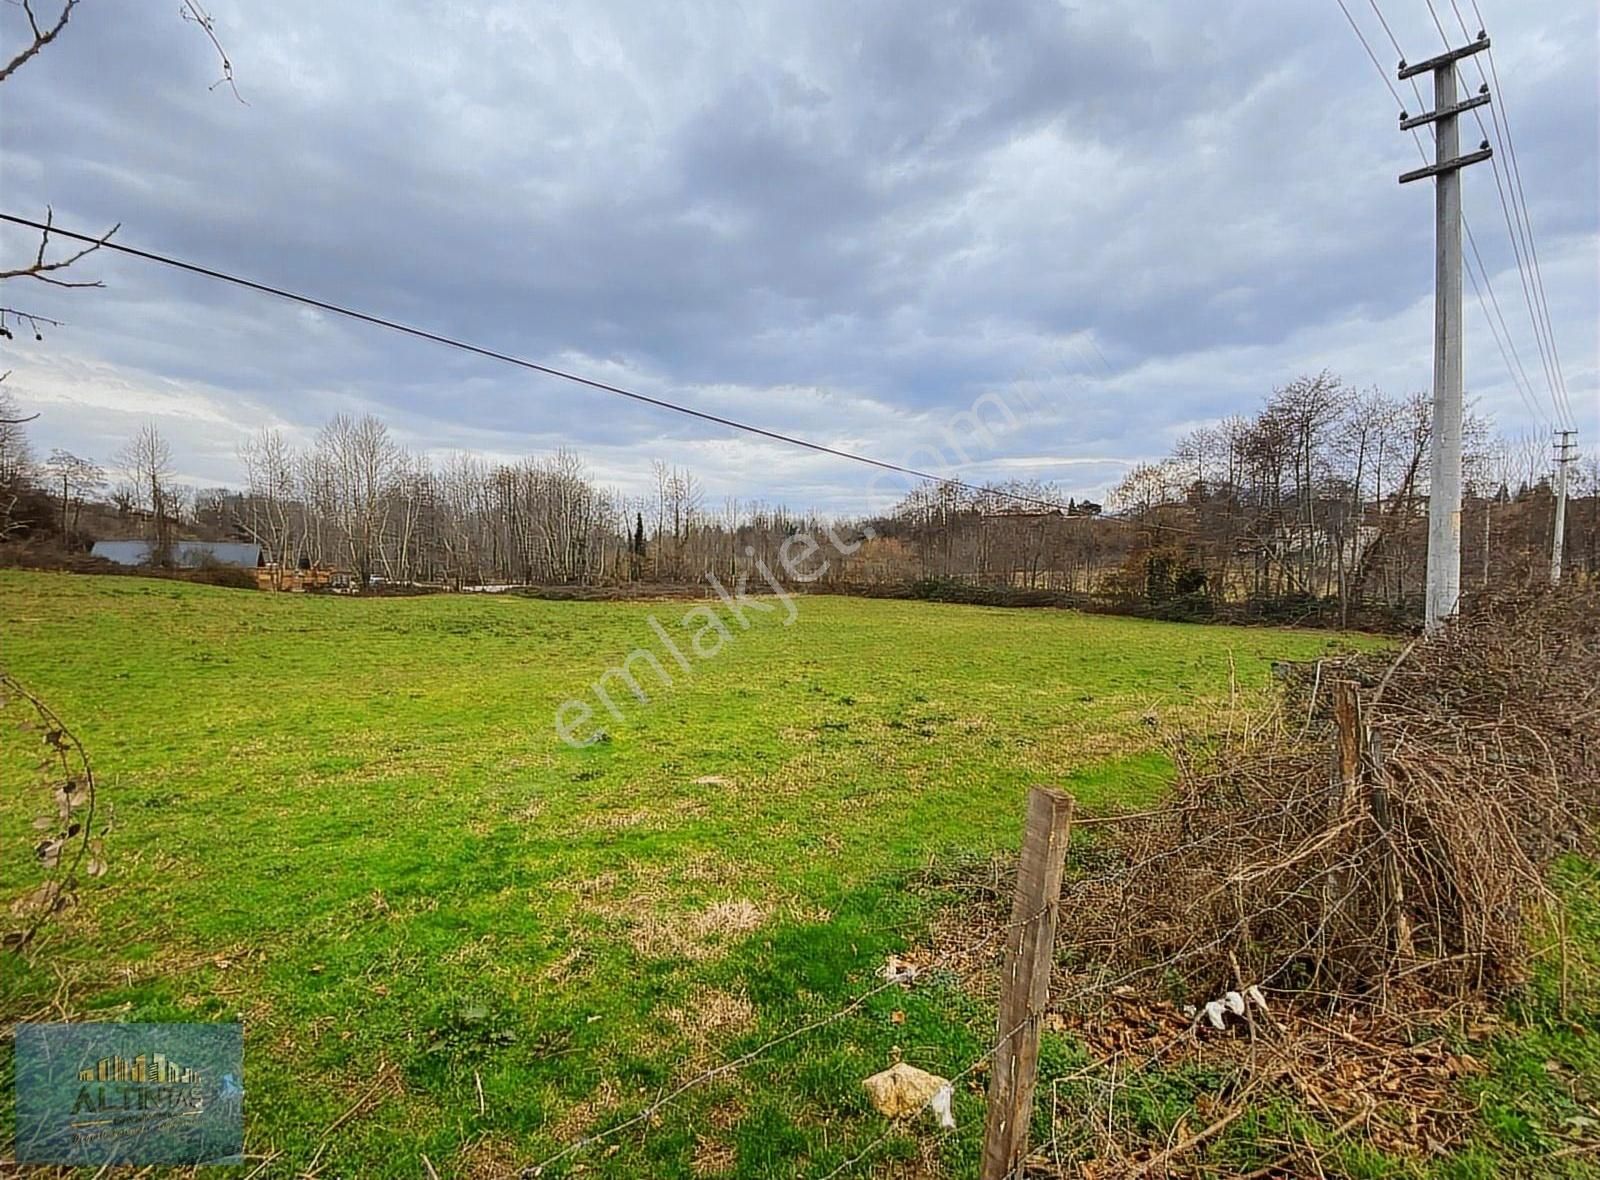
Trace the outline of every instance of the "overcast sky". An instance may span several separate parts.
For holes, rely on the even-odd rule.
[[[966,439],[966,479],[1037,476],[1092,497],[1196,423],[1255,406],[1273,386],[1323,368],[1396,394],[1430,387],[1433,267],[1432,185],[1395,183],[1419,159],[1380,77],[1332,0],[899,3],[408,3],[214,0],[210,8],[247,105],[234,101],[205,37],[165,0],[84,0],[61,37],[0,88],[0,208],[97,233],[120,220],[118,239],[833,445],[929,466],[943,425],[986,392],[1005,398],[1016,419],[992,439]],[[39,417],[33,439],[106,461],[145,418],[168,434],[185,479],[234,483],[238,440],[263,424],[305,440],[335,410],[378,412],[411,448],[515,456],[571,445],[602,480],[638,492],[653,457],[694,467],[715,503],[729,493],[845,512],[863,507],[871,471],[105,252],[81,265],[105,290],[63,291],[11,281],[0,302],[68,322],[4,350],[10,390]],[[1479,0],[1492,36],[1560,356],[1584,442],[1600,443],[1600,199],[1595,0]],[[1543,415],[1550,404],[1491,168],[1466,171],[1464,206]],[[1548,429],[1519,396],[1468,284],[1465,364],[1469,396],[1508,433]],[[1385,0],[1383,10],[1411,61],[1442,47],[1423,0]],[[1388,72],[1395,56],[1367,3],[1347,0]],[[0,233],[0,261],[12,266],[33,244],[10,227]],[[19,7],[0,3],[6,57],[24,27]],[[1465,119],[1463,149],[1481,137]]]

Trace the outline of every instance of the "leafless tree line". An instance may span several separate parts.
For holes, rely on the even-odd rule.
[[[569,449],[508,463],[461,451],[439,458],[406,450],[378,417],[337,414],[303,447],[273,428],[260,430],[239,448],[240,477],[234,486],[196,490],[177,479],[170,446],[149,423],[118,452],[109,474],[92,461],[57,449],[36,463],[14,402],[0,392],[0,532],[49,530],[79,548],[100,537],[143,535],[161,560],[179,535],[255,540],[272,563],[346,571],[363,586],[377,580],[450,586],[702,581],[707,573],[735,580],[763,563],[771,570],[787,538],[833,527],[852,542],[814,572],[824,585],[888,585],[928,580],[1119,598],[1335,602],[1345,621],[1352,606],[1377,604],[1403,612],[1417,595],[1424,567],[1429,435],[1426,401],[1352,389],[1322,373],[1275,390],[1255,415],[1232,417],[1186,434],[1165,460],[1133,467],[1110,496],[1111,513],[1043,481],[1019,481],[976,489],[941,482],[916,486],[888,512],[843,521],[731,496],[714,505],[694,472],[655,461],[640,496],[600,485]],[[1469,419],[1464,552],[1468,585],[1525,576],[1547,563],[1552,511],[1550,451],[1542,439],[1493,439],[1485,422]],[[1570,478],[1568,565],[1580,574],[1600,572],[1600,471],[1592,460]],[[28,488],[36,494],[31,514],[16,507]],[[79,527],[87,506],[95,528]]]
[[[1112,503],[1126,518],[1140,525],[1144,534],[1131,575],[1149,574],[1153,557],[1192,574],[1196,588],[1217,597],[1337,599],[1342,613],[1363,600],[1398,607],[1420,593],[1426,558],[1430,405],[1423,394],[1402,398],[1352,388],[1326,371],[1277,388],[1254,416],[1234,416],[1184,435],[1166,459],[1134,468],[1113,492]],[[1468,413],[1465,430],[1464,579],[1468,584],[1530,574],[1549,554],[1553,457],[1548,440],[1496,438],[1486,420]],[[1588,571],[1595,570],[1595,469],[1571,472],[1570,489],[1588,504],[1569,516],[1569,542]]]
[[[512,463],[492,463],[473,453],[455,452],[439,462],[401,447],[378,418],[340,415],[327,422],[311,446],[297,450],[277,430],[263,429],[239,450],[245,479],[243,490],[218,489],[198,495],[196,521],[238,530],[260,543],[276,562],[346,568],[364,585],[379,577],[392,582],[462,586],[500,583],[581,584],[631,580],[696,580],[709,570],[739,571],[806,524],[782,510],[728,501],[719,512],[707,507],[701,481],[686,469],[654,463],[650,493],[636,498],[595,483],[578,454],[566,449]]]

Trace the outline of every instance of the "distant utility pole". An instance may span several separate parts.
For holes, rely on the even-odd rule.
[[[1551,562],[1551,581],[1553,585],[1559,585],[1562,575],[1566,507],[1568,483],[1567,470],[1568,464],[1576,456],[1572,437],[1576,431],[1563,429],[1555,431],[1559,438],[1556,444],[1557,487]]]
[[[1431,177],[1436,181],[1436,303],[1429,512],[1425,612],[1426,628],[1432,631],[1457,612],[1460,588],[1462,438],[1462,273],[1460,169],[1492,157],[1487,141],[1477,151],[1459,156],[1458,115],[1490,102],[1487,85],[1476,95],[1461,101],[1456,80],[1456,61],[1489,48],[1489,37],[1481,30],[1474,42],[1413,66],[1400,62],[1400,80],[1429,72],[1433,74],[1434,110],[1410,117],[1401,111],[1401,130],[1435,123],[1436,162],[1399,176],[1400,184]]]

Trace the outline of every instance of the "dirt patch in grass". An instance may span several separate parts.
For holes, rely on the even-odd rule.
[[[736,898],[713,903],[704,909],[680,914],[633,913],[628,938],[635,951],[642,956],[652,958],[679,957],[701,961],[719,955],[729,944],[759,928],[769,916],[767,911],[752,901]]]
[[[680,1073],[690,1074],[697,1073],[712,1063],[713,1054],[730,1039],[753,1028],[756,1022],[756,1009],[744,992],[702,987],[694,991],[684,1005],[666,1009],[664,1015],[689,1047],[680,1067]]]
[[[615,892],[623,876],[609,872],[582,884],[580,895],[584,910],[602,919],[607,925],[618,928],[635,953],[644,958],[682,958],[697,962],[719,956],[729,945],[766,924],[773,911],[746,898],[730,898],[712,902],[702,908],[671,911],[663,908],[663,899],[671,894],[662,888]]]
[[[695,990],[685,1006],[669,1009],[667,1015],[680,1032],[693,1039],[705,1042],[728,1037],[747,1030],[754,1025],[755,1007],[744,993],[706,987]]]
[[[648,809],[633,809],[622,811],[602,811],[593,813],[578,820],[576,826],[578,830],[588,832],[600,831],[607,832],[623,831],[635,828],[654,820],[662,818],[658,812]]]
[[[607,1077],[602,1079],[589,1096],[571,1106],[549,1125],[548,1134],[556,1142],[567,1143],[587,1133],[596,1121],[613,1110],[621,1097],[620,1088],[613,1078]]]
[[[573,947],[539,971],[539,979],[548,983],[559,983],[580,977],[587,969],[589,956],[582,947]]]
[[[691,1158],[691,1168],[696,1176],[709,1177],[724,1175],[732,1171],[737,1162],[737,1153],[733,1146],[717,1138],[704,1135],[697,1135],[693,1154]]]
[[[656,905],[664,898],[683,894],[682,885],[701,885],[724,889],[750,882],[760,871],[747,861],[711,852],[699,852],[683,857],[653,860],[631,858],[620,866],[576,881],[569,887],[578,900],[597,912],[610,914],[621,908],[642,908]]]
[[[457,1154],[457,1162],[450,1174],[466,1180],[513,1180],[521,1175],[526,1163],[519,1155],[514,1141],[502,1136],[484,1136],[465,1145]]]
[[[531,823],[537,820],[544,810],[546,805],[544,800],[539,798],[533,798],[524,803],[511,813],[510,818],[514,823]]]

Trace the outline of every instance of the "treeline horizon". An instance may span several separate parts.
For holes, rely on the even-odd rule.
[[[1419,592],[1426,553],[1428,401],[1355,390],[1327,372],[1276,388],[1253,415],[1233,415],[1182,436],[1165,459],[1134,466],[1102,505],[1068,496],[1050,481],[1014,481],[974,488],[934,480],[915,485],[886,510],[842,518],[729,496],[713,505],[692,470],[652,460],[649,491],[637,496],[598,484],[572,449],[503,464],[463,451],[438,460],[404,449],[377,416],[334,415],[305,448],[264,427],[240,447],[241,487],[193,488],[178,484],[170,447],[153,423],[143,426],[106,467],[56,448],[40,460],[10,396],[0,393],[0,542],[32,541],[80,552],[107,530],[149,541],[158,556],[184,538],[253,540],[275,563],[347,569],[363,587],[375,579],[456,587],[493,584],[597,585],[635,581],[680,582],[746,574],[794,535],[834,529],[861,544],[817,576],[828,584],[940,581],[1142,600],[1335,600],[1341,617],[1362,601],[1403,609]],[[1462,584],[1533,575],[1549,552],[1554,463],[1533,441],[1495,438],[1487,421],[1468,416]],[[1592,460],[1569,467],[1568,565],[1587,577],[1597,572],[1597,468]]]

